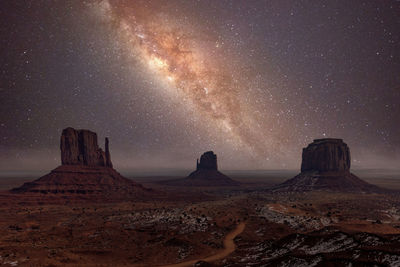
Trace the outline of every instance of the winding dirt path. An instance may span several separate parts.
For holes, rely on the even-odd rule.
[[[218,252],[217,253],[207,257],[183,262],[175,264],[162,266],[163,267],[183,267],[194,266],[192,265],[199,261],[213,262],[222,259],[226,257],[230,254],[235,251],[236,247],[234,240],[235,237],[242,233],[245,228],[245,224],[246,223],[242,222],[231,232],[227,234],[223,241],[224,249]]]

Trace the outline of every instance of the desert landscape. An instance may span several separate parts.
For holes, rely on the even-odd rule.
[[[205,152],[197,163],[197,170],[185,178],[127,179],[113,169],[107,139],[105,153],[98,147],[96,132],[66,128],[61,135],[61,165],[43,177],[20,185],[21,180],[16,180],[15,189],[4,188],[0,196],[1,209],[0,234],[0,263],[5,266],[259,266],[332,266],[352,264],[361,266],[372,265],[398,266],[400,262],[400,192],[391,188],[399,185],[394,182],[380,187],[367,183],[350,173],[350,149],[340,139],[323,139],[314,141],[303,153],[301,174],[287,181],[276,174],[255,175],[242,173],[234,180],[218,171],[217,156],[212,152]],[[12,179],[1,178],[9,186]]]
[[[0,5],[0,267],[117,267],[121,266],[144,267],[329,267],[400,266],[400,0],[327,1],[281,0],[240,1],[236,0],[22,0],[1,0]]]

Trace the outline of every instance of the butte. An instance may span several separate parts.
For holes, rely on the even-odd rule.
[[[105,138],[105,153],[98,145],[96,133],[88,130],[76,130],[72,128],[67,128],[62,131],[60,143],[61,155],[61,165],[42,177],[32,182],[28,182],[17,188],[11,190],[12,193],[28,193],[52,196],[89,197],[93,197],[96,199],[128,199],[146,196],[150,194],[150,190],[124,177],[116,171],[113,167],[109,150],[109,143],[108,138]]]
[[[240,183],[231,179],[229,177],[218,171],[217,157],[213,151],[208,151],[201,155],[200,162],[198,158],[196,165],[196,170],[189,175],[185,178],[181,179],[166,181],[162,183],[168,185],[185,186],[200,186],[198,187],[207,186],[238,186]]]
[[[350,156],[350,150],[346,143],[344,143],[342,139],[326,138],[324,139],[317,139],[303,149],[302,156],[301,173],[281,184],[273,188],[272,191],[279,192],[300,192],[320,190],[326,191],[368,193],[381,192],[384,190],[362,180],[350,172],[350,167],[351,163]]]

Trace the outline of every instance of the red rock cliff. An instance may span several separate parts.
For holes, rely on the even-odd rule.
[[[350,168],[350,152],[349,148],[346,143],[344,143],[342,139],[325,138],[327,139],[317,139],[312,143],[303,149],[302,155],[302,159],[301,172],[313,171],[324,172],[349,172]]]
[[[61,159],[62,165],[74,165],[95,166],[99,166],[112,167],[112,165],[108,148],[108,140],[106,137],[106,153],[98,146],[97,139],[97,134],[91,131],[87,130],[76,130],[70,127],[63,130],[61,137],[60,143],[61,155]]]

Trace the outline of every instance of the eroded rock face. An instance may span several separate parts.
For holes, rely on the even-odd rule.
[[[324,138],[326,139],[317,139],[302,150],[302,160],[301,173],[294,177],[270,189],[274,192],[296,192],[319,191],[352,192],[353,193],[380,193],[385,191],[374,185],[367,183],[350,172],[350,154],[349,147],[344,143],[342,139]]]
[[[216,153],[215,155],[213,151],[207,151],[209,152],[205,152],[200,158],[200,163],[198,160],[197,163],[197,170],[216,170],[218,169],[217,164],[217,158]]]
[[[153,193],[139,184],[119,174],[112,166],[110,155],[108,137],[105,141],[105,152],[98,146],[97,139],[97,134],[88,130],[76,130],[72,128],[67,128],[63,130],[60,142],[62,165],[53,170],[49,173],[31,182],[27,182],[20,187],[12,189],[11,192],[16,193],[32,193],[59,195],[64,199],[67,198],[71,200],[79,199],[78,195],[98,200],[103,199],[112,200],[146,198],[150,196],[154,197]]]
[[[108,145],[108,140],[106,137],[106,153],[99,147],[97,141],[97,133],[87,130],[76,130],[70,127],[63,130],[61,137],[60,143],[61,155],[61,159],[62,165],[74,165],[95,166],[99,166],[112,167]]]
[[[107,166],[112,168],[113,166],[111,160],[111,158],[109,150],[109,140],[106,136],[105,141],[105,152],[106,162],[106,166]]]
[[[350,168],[350,152],[349,148],[346,143],[344,143],[342,139],[325,138],[327,139],[316,139],[313,143],[309,144],[306,148],[303,148],[302,159],[301,172],[317,171],[320,172],[349,172]]]
[[[216,154],[212,151],[208,151],[201,155],[200,162],[197,158],[197,166],[196,170],[189,174],[189,176],[183,179],[171,180],[167,181],[163,181],[162,184],[172,185],[179,186],[202,186],[238,186],[240,183],[231,179],[229,177],[218,171],[217,158]]]

